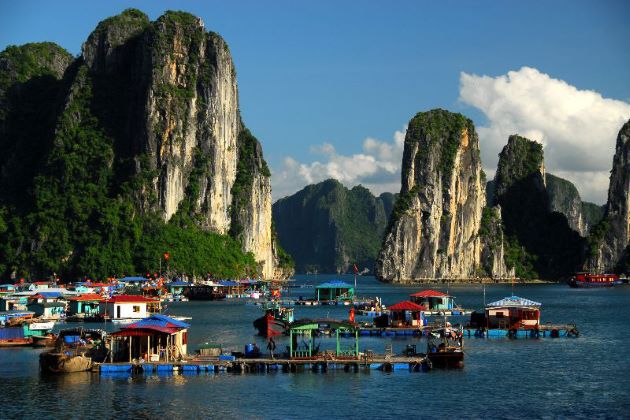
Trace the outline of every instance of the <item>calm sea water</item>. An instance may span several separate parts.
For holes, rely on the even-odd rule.
[[[513,293],[542,303],[542,322],[577,323],[581,336],[576,339],[470,339],[466,341],[466,365],[462,370],[419,373],[374,371],[353,373],[333,371],[327,373],[209,374],[194,375],[102,376],[88,372],[55,377],[41,376],[38,370],[38,349],[0,349],[0,376],[2,387],[0,418],[85,418],[92,417],[123,418],[188,418],[209,417],[232,418],[419,418],[630,418],[630,375],[628,341],[630,337],[630,286],[601,290],[571,289],[564,285],[516,285]],[[205,341],[222,343],[225,349],[242,350],[246,343],[257,342],[264,350],[266,341],[255,336],[252,321],[260,315],[260,309],[237,301],[220,302],[193,302],[170,304],[171,314],[193,316],[189,337],[191,350]],[[384,286],[370,277],[359,277],[358,293],[362,296],[381,296],[386,304],[396,303],[422,287]],[[415,344],[424,352],[425,339],[412,337],[379,338],[361,337],[360,346],[382,353],[386,343],[393,343],[394,350],[400,351],[408,344]],[[482,286],[450,286],[449,291],[461,306],[474,309],[483,307]],[[346,319],[349,307],[326,306],[322,307],[296,307],[296,318],[327,316]],[[486,302],[511,295],[512,287],[507,285],[486,286]],[[334,277],[321,276],[298,276],[298,283],[317,284]],[[315,289],[293,289],[292,295],[311,297]],[[322,338],[321,348],[334,347],[334,342]],[[278,347],[283,348],[286,342],[279,338]],[[343,280],[353,282],[350,275]]]

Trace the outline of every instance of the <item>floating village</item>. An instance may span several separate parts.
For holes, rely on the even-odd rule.
[[[0,348],[27,346],[44,348],[39,355],[40,370],[47,375],[89,371],[99,374],[129,374],[225,372],[241,373],[278,371],[287,372],[342,370],[423,371],[437,368],[460,369],[465,365],[465,341],[472,339],[506,338],[511,339],[571,339],[579,336],[578,325],[545,320],[541,317],[542,303],[513,295],[485,304],[483,308],[475,310],[460,307],[450,293],[430,289],[420,290],[397,302],[383,302],[380,297],[361,297],[356,294],[356,275],[354,285],[338,279],[316,284],[298,284],[291,280],[266,281],[247,279],[193,283],[177,279],[170,281],[157,276],[153,277],[128,277],[100,282],[87,281],[67,284],[45,281],[29,283],[23,281],[0,286]],[[191,353],[188,348],[188,331],[194,319],[167,313],[168,302],[208,301],[208,305],[224,300],[234,300],[243,305],[253,305],[260,310],[258,318],[252,319],[252,333],[264,337],[268,346],[262,349],[255,343],[244,343],[240,349],[225,349],[220,342],[204,343]],[[347,307],[347,317],[343,319],[308,317],[296,318],[298,307],[334,305]],[[578,273],[568,283],[573,287],[612,287],[622,282],[615,276]],[[390,341],[401,336],[416,336],[417,340],[396,355]],[[364,346],[361,340],[367,336],[382,339],[384,351],[377,352]],[[291,299],[291,290],[297,288],[301,297]]]

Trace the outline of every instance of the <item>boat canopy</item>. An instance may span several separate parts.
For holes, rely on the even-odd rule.
[[[528,299],[515,296],[510,296],[494,302],[490,303],[485,306],[490,307],[526,307],[541,306],[541,303],[533,301]]]
[[[237,282],[229,280],[222,280],[218,282],[220,286],[230,287],[241,286],[241,284]]]
[[[349,321],[333,319],[303,319],[292,322],[288,328],[292,331],[302,330],[335,329],[354,331],[357,329],[357,326]]]

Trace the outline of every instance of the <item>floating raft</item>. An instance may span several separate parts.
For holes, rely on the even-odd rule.
[[[293,373],[310,371],[317,372],[325,372],[331,370],[340,370],[348,372],[368,371],[370,370],[418,372],[426,369],[426,357],[420,356],[404,357],[375,355],[366,359],[333,359],[325,357],[317,357],[305,359],[281,359],[259,358],[252,359],[227,357],[222,360],[213,360],[195,359],[185,362],[161,363],[103,363],[94,366],[93,371],[97,371],[102,375],[163,374],[193,374],[229,372],[234,373],[255,373],[276,372]]]
[[[565,337],[574,338],[579,336],[579,332],[575,324],[561,324],[557,325],[551,324],[542,324],[536,329],[495,329],[483,330],[476,328],[465,327],[462,334],[466,337],[491,338],[554,338]]]

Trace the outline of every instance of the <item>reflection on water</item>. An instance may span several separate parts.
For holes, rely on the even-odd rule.
[[[232,418],[255,417],[356,417],[359,412],[374,417],[541,417],[627,417],[630,412],[630,380],[626,369],[629,353],[625,344],[630,331],[627,321],[630,317],[630,286],[605,290],[570,289],[563,285],[516,285],[514,293],[543,303],[542,312],[543,321],[576,322],[581,332],[579,339],[510,340],[506,339],[466,340],[466,367],[460,371],[436,371],[421,373],[371,371],[355,373],[342,372],[285,374],[281,372],[239,375],[222,373],[143,375],[131,377],[125,374],[102,376],[88,372],[58,376],[41,375],[38,370],[39,349],[4,349],[0,351],[0,375],[3,385],[2,418],[47,417],[213,417]],[[256,342],[262,350],[266,348],[265,340],[256,336],[251,322],[260,315],[260,309],[240,302],[220,302],[169,303],[169,313],[194,317],[188,340],[192,349],[206,341],[221,343],[227,349],[242,351],[245,343]],[[386,304],[397,303],[422,287],[382,285],[371,278],[360,277],[357,293],[362,296],[381,296]],[[361,348],[382,352],[386,343],[392,342],[395,351],[400,351],[408,344],[417,344],[419,351],[427,344],[422,338],[408,337],[360,337]],[[481,286],[451,286],[448,291],[457,297],[457,303],[466,308],[480,308],[484,305]],[[348,306],[325,306],[321,307],[296,307],[296,318],[334,317],[348,318]],[[496,285],[486,288],[486,302],[511,295],[511,286]],[[299,281],[317,283],[329,280],[330,276],[304,276]],[[292,289],[292,294],[312,297],[315,289]],[[280,350],[288,343],[284,337],[276,340]]]

